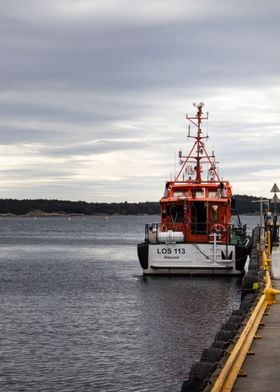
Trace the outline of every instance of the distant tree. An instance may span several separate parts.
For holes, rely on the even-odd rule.
[[[131,215],[143,214],[152,215],[157,215],[160,213],[159,202],[148,202],[130,203],[126,201],[119,203],[98,203],[94,202],[90,203],[83,201],[77,201],[38,199],[33,200],[29,199],[18,200],[16,199],[0,199],[0,213],[4,214],[25,215],[35,210],[39,210],[45,213],[86,214],[84,215],[105,214],[110,215],[114,214]],[[258,199],[252,196],[242,195],[235,195],[235,208],[233,209],[233,213],[237,212],[240,214],[257,213],[259,210],[259,203],[252,203],[252,201]],[[279,212],[279,204],[277,207]]]

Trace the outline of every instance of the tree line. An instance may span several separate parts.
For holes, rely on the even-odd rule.
[[[114,214],[129,215],[144,214],[148,214],[150,215],[159,213],[159,202],[148,202],[130,203],[126,202],[116,203],[99,203],[93,202],[91,203],[83,201],[73,201],[41,199],[25,199],[21,200],[13,199],[0,199],[0,214],[26,215],[32,212],[52,214],[50,213],[61,214],[82,214],[86,215],[103,214],[113,215]]]
[[[131,203],[126,201],[118,203],[103,203],[79,201],[73,201],[41,199],[26,199],[22,200],[12,199],[0,199],[0,214],[26,215],[33,212],[49,214],[82,214],[86,215],[105,214],[111,215],[115,214],[126,215],[135,215],[140,214],[155,215],[159,214],[159,202],[145,202]],[[233,213],[246,214],[253,214],[259,212],[259,203],[254,203],[252,202],[258,198],[252,196],[242,195],[235,195],[235,206],[233,209]]]

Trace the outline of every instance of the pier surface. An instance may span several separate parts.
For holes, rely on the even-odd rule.
[[[258,331],[258,335],[260,335],[262,339],[255,339],[251,347],[251,351],[255,353],[255,355],[248,355],[241,369],[248,374],[246,377],[238,377],[233,388],[233,392],[244,392],[259,391],[280,392],[280,307],[279,294],[278,297],[278,301],[267,310],[268,314],[264,316],[263,320],[264,324]],[[273,248],[272,257],[272,266],[273,288],[280,289],[280,246]]]

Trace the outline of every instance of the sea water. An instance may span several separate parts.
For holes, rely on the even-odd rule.
[[[0,390],[5,392],[30,391],[88,392],[131,391],[180,391],[181,383],[187,378],[192,363],[200,358],[201,351],[208,346],[222,323],[239,304],[241,279],[237,277],[228,278],[190,277],[156,277],[144,278],[137,257],[136,244],[144,238],[144,223],[158,221],[158,217],[144,216],[81,216],[77,217],[46,217],[42,218],[20,217],[0,217]],[[257,222],[257,217],[245,217],[251,229]]]

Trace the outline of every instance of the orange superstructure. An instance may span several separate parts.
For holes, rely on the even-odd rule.
[[[221,242],[226,243],[228,239],[229,231],[228,229],[231,221],[231,187],[227,181],[220,183],[201,183],[199,187],[197,184],[168,182],[166,194],[160,201],[161,217],[161,230],[183,231],[186,242],[209,242],[213,233],[219,234]]]
[[[185,241],[194,243],[199,242],[210,242],[215,232],[220,243],[225,243],[229,242],[231,217],[231,203],[232,193],[230,183],[220,179],[217,170],[214,153],[208,154],[203,140],[209,137],[204,135],[201,126],[203,119],[208,119],[208,113],[205,117],[202,111],[203,103],[194,106],[198,108],[196,116],[191,117],[187,115],[186,117],[196,128],[196,134],[192,136],[190,130],[188,136],[195,139],[192,149],[187,155],[183,155],[181,151],[179,153],[181,167],[174,181],[167,181],[164,196],[160,199],[161,217],[161,231],[170,230],[183,232]],[[203,174],[207,175],[207,179],[203,179]]]

